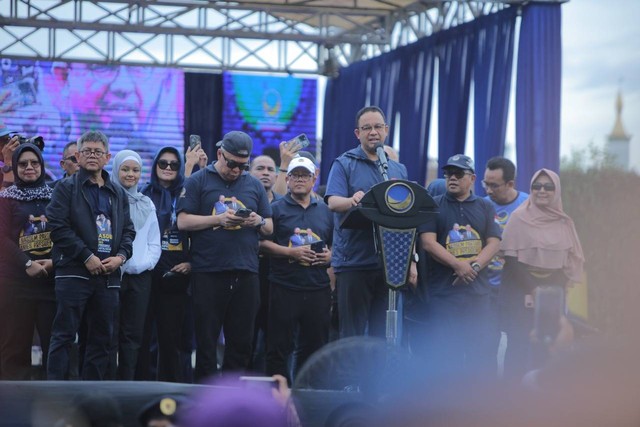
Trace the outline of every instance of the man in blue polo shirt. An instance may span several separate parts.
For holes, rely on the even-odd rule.
[[[514,210],[528,198],[529,194],[515,189],[516,167],[509,159],[497,156],[492,158],[487,162],[482,185],[487,195],[485,199],[491,202],[496,212],[495,221],[503,231]],[[496,347],[498,346],[501,338],[500,326],[498,321],[499,313],[499,292],[502,271],[504,264],[504,258],[496,255],[487,267],[491,289],[492,309],[496,332]]]
[[[421,246],[429,254],[427,267],[428,287],[428,304],[426,308],[426,321],[421,342],[412,342],[412,348],[423,354],[437,373],[466,373],[483,376],[496,374],[496,349],[491,333],[489,286],[487,266],[499,248],[501,232],[494,220],[495,212],[491,203],[473,194],[471,190],[476,179],[472,158],[459,154],[449,158],[444,168],[447,192],[433,199],[439,204],[439,212],[435,221],[431,221],[419,227]],[[465,240],[452,239],[450,231],[456,229],[465,234]]]
[[[312,161],[303,157],[297,157],[290,162],[287,175],[288,194],[272,204],[274,227],[272,241],[261,241],[261,251],[271,256],[269,325],[267,339],[267,356],[266,371],[268,375],[280,374],[291,380],[287,363],[290,353],[295,352],[293,373],[301,367],[311,354],[328,342],[330,322],[330,281],[327,271],[331,257],[331,245],[333,229],[333,217],[327,205],[311,194],[316,178],[316,169]],[[293,245],[291,237],[298,229],[305,244],[298,246]],[[294,351],[294,340],[297,328],[297,337]],[[315,248],[309,242],[322,248]]]
[[[375,106],[362,108],[356,115],[356,128],[354,132],[360,142],[359,146],[344,153],[334,161],[329,174],[325,199],[329,207],[334,213],[334,230],[332,264],[335,272],[341,337],[363,335],[368,325],[369,335],[384,337],[386,312],[388,305],[388,290],[384,281],[382,263],[374,243],[373,230],[341,229],[340,224],[345,215],[352,207],[357,206],[364,195],[372,186],[383,181],[377,165],[378,157],[375,149],[385,142],[389,130],[382,110]],[[389,158],[388,175],[390,179],[407,179],[407,171],[405,166]]]
[[[259,304],[258,258],[259,236],[272,234],[271,209],[266,191],[260,181],[247,172],[253,144],[251,139],[245,132],[231,131],[217,145],[217,161],[188,178],[178,204],[178,229],[191,231],[192,284],[194,307],[196,340],[197,344],[195,378],[201,381],[217,371],[216,343],[222,328],[225,335],[225,348],[223,370],[245,370],[251,359],[254,322]],[[222,195],[227,208],[222,212],[217,212],[216,203],[220,201]]]

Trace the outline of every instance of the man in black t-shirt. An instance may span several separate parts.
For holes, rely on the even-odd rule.
[[[258,254],[259,235],[268,235],[272,233],[271,208],[265,190],[261,182],[247,172],[253,144],[251,138],[243,132],[234,131],[226,134],[217,145],[217,161],[188,178],[178,204],[178,229],[191,231],[191,248],[192,280],[197,350],[195,377],[200,381],[217,372],[216,342],[222,328],[225,336],[225,352],[222,370],[246,370],[251,357],[254,322],[259,303]],[[215,206],[219,202],[224,195],[225,210],[221,214]]]
[[[265,240],[261,242],[261,251],[271,256],[269,319],[268,323],[266,373],[270,375],[279,374],[291,380],[287,363],[290,353],[294,353],[294,373],[300,368],[311,354],[328,342],[330,322],[330,280],[327,271],[331,258],[330,248],[333,232],[333,216],[327,205],[311,194],[316,178],[314,164],[308,159],[300,157],[291,160],[287,177],[288,193],[280,200],[273,203],[274,233],[271,241]],[[297,230],[303,243],[297,246],[290,238]],[[294,338],[297,329],[297,336],[294,352]]]
[[[433,199],[439,204],[439,212],[435,220],[419,226],[420,240],[422,247],[429,255],[427,262],[428,291],[428,306],[424,309],[426,324],[416,336],[423,339],[411,343],[412,348],[423,355],[437,374],[466,374],[488,376],[496,376],[496,349],[491,326],[488,272],[486,267],[499,249],[501,232],[494,220],[495,210],[489,202],[473,194],[472,190],[476,177],[472,159],[461,154],[450,157],[444,168],[447,192]]]

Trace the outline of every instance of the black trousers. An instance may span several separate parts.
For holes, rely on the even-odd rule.
[[[38,294],[21,292],[21,284],[10,282],[2,285],[3,289],[0,293],[2,299],[0,303],[0,322],[2,322],[0,338],[0,379],[7,380],[31,380],[31,355],[34,327],[37,331],[40,339],[43,355],[42,365],[46,367],[52,323],[56,312],[56,304],[53,298],[53,290],[46,295],[39,296]]]
[[[158,274],[153,283],[157,284],[154,288],[153,307],[157,329],[158,349],[158,360],[157,377],[158,381],[179,382],[187,381],[183,374],[181,358],[185,318],[188,302],[188,287],[190,276],[186,275],[175,279],[168,283]]]
[[[92,277],[87,280],[73,277],[57,277],[55,288],[57,302],[57,310],[52,329],[47,370],[47,379],[52,380],[67,380],[69,373],[69,352],[80,326],[83,315],[87,325],[86,348],[83,359],[82,374],[82,380],[104,380],[107,376],[110,349],[114,332],[115,315],[119,305],[119,288],[107,288],[107,277]]]
[[[123,274],[120,292],[120,303],[118,345],[118,378],[122,380],[131,381],[134,377],[138,356],[142,343],[144,327],[148,309],[151,289],[151,271],[146,271],[136,275]]]
[[[216,355],[217,341],[221,331],[224,330],[225,342],[225,349],[222,369],[226,371],[242,371],[247,369],[251,359],[254,324],[260,301],[258,274],[245,271],[230,271],[214,273],[193,273],[192,279],[196,343],[196,357],[195,380],[200,382],[217,372],[217,359]]]
[[[270,296],[266,367],[268,375],[280,374],[286,377],[291,385],[292,381],[290,373],[292,370],[294,376],[308,358],[312,354],[328,342],[330,323],[330,310],[331,306],[330,287],[305,291],[294,290],[274,284],[271,288]],[[293,368],[290,372],[287,366],[287,361],[293,351]],[[296,329],[298,332],[296,340]]]
[[[388,308],[388,288],[384,281],[383,270],[361,270],[357,271],[346,271],[335,274],[338,300],[340,338],[358,335],[364,335],[367,330],[369,336],[385,337],[386,329],[386,312]]]

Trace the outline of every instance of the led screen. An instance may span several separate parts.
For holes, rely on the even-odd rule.
[[[45,141],[44,155],[48,172],[55,179],[63,174],[59,164],[64,146],[88,130],[102,130],[109,138],[112,155],[125,148],[137,151],[145,161],[141,183],[148,181],[152,158],[161,146],[173,145],[181,151],[183,146],[184,76],[182,70],[137,66],[112,66],[93,64],[20,60],[1,58],[0,63],[0,93],[4,94],[0,106],[3,120],[10,129],[26,137],[41,135]]]
[[[306,150],[316,154],[316,116],[317,82],[313,79],[249,75],[232,73],[224,73],[223,79],[225,98],[223,113],[223,133],[234,130],[241,130],[249,134],[254,140],[253,156],[267,154],[279,159],[279,142],[289,140],[302,133],[306,134],[310,141],[310,145]]]

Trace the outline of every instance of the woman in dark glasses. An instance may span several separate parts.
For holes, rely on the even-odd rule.
[[[529,198],[513,212],[503,233],[501,248],[505,258],[502,282],[503,320],[508,339],[508,347],[505,357],[504,376],[518,381],[530,369],[538,368],[559,337],[570,333],[570,326],[563,315],[565,303],[564,292],[571,285],[582,281],[584,257],[579,239],[573,221],[563,210],[559,176],[552,171],[543,168],[533,175]],[[550,330],[552,336],[547,336],[546,328]]]
[[[7,380],[27,380],[31,378],[32,344],[34,325],[38,332],[42,349],[44,368],[48,351],[52,324],[56,311],[53,268],[51,257],[52,244],[45,209],[51,198],[52,190],[45,183],[45,168],[41,151],[34,145],[28,143],[19,145],[12,157],[14,184],[0,192],[0,264],[0,378]]]
[[[154,320],[157,328],[158,350],[158,360],[157,379],[161,381],[182,382],[186,379],[182,376],[181,359],[182,333],[188,301],[189,276],[191,269],[189,254],[189,242],[187,234],[178,230],[176,222],[176,212],[177,200],[183,188],[185,176],[185,165],[178,150],[173,147],[164,147],[159,151],[154,160],[150,183],[141,192],[151,198],[156,207],[156,211],[161,237],[161,255],[152,276],[152,288],[150,314],[147,323],[147,336],[151,335],[151,329]],[[139,379],[147,379],[149,366],[148,357],[146,363],[141,359]]]

